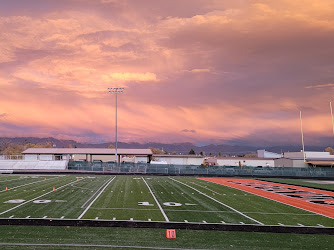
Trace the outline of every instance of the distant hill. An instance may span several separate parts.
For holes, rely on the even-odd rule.
[[[255,152],[259,149],[265,149],[268,151],[279,153],[281,152],[292,152],[301,150],[301,146],[297,145],[286,145],[278,146],[266,147],[243,145],[229,145],[225,144],[217,145],[212,144],[204,146],[197,146],[191,143],[179,143],[167,144],[152,142],[143,144],[135,142],[128,143],[122,142],[118,142],[118,148],[131,148],[135,149],[142,148],[147,148],[152,147],[162,149],[170,153],[174,152],[184,154],[188,154],[191,149],[193,149],[197,155],[201,152],[207,155],[211,154],[216,155],[220,152],[224,155],[233,155],[251,153]],[[67,148],[70,144],[72,147],[83,148],[107,148],[111,144],[115,144],[114,142],[102,143],[97,144],[87,143],[80,143],[73,140],[61,140],[51,137],[46,138],[28,137],[16,137],[12,138],[6,137],[0,137],[0,147],[2,147],[9,143],[23,144],[30,143],[35,143],[33,144],[51,142],[51,144],[59,148]],[[311,146],[304,149],[310,151],[323,151],[327,146]]]

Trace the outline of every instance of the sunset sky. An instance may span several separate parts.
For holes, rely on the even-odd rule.
[[[0,136],[5,137],[33,136],[75,140],[81,142],[109,142],[115,139],[115,94],[108,94],[107,87],[124,87],[126,91],[118,96],[118,140],[125,142],[160,142],[164,143],[191,142],[199,145],[228,143],[262,145],[301,144],[299,110],[303,115],[303,126],[306,145],[324,145],[333,144],[333,136],[329,102],[334,100],[334,0],[258,0],[32,0],[0,0]]]

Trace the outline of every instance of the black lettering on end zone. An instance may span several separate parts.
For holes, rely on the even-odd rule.
[[[317,204],[325,205],[329,205],[334,206],[334,202],[333,200],[329,201],[323,200],[310,200],[309,202]]]

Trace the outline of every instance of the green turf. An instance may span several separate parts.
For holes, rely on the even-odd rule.
[[[72,247],[64,245],[53,246],[23,245],[19,246],[11,245],[0,246],[5,249],[101,249],[97,246],[105,245],[105,247],[118,246],[118,249],[136,249],[136,247],[168,248],[189,249],[332,249],[334,242],[334,235],[290,234],[258,233],[240,232],[205,231],[185,230],[176,230],[176,239],[166,239],[166,230],[162,229],[140,229],[118,228],[103,228],[69,227],[15,226],[0,226],[0,243],[44,244],[82,244],[85,246],[74,246]]]
[[[212,223],[253,224],[277,225],[281,224],[296,226],[300,224],[307,226],[316,226],[320,225],[334,227],[334,220],[326,217],[264,198],[236,189],[190,177],[126,176],[82,176],[77,180],[77,176],[48,176],[45,181],[43,176],[16,176],[12,175],[0,178],[2,185],[10,187],[8,191],[0,190],[0,218],[27,218],[56,218],[75,219],[79,218],[88,219],[122,220],[155,221],[191,222]],[[9,200],[25,200],[20,203],[8,203]],[[56,190],[52,192],[54,186]]]

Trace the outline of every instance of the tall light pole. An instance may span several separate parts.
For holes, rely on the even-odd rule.
[[[303,131],[302,120],[302,111],[300,111],[300,120],[301,130],[302,144],[302,149],[304,161],[305,163],[306,161],[305,157],[306,158],[305,154],[304,141]]]
[[[332,106],[332,102],[330,102],[330,106],[331,116],[332,121],[333,135],[334,137],[334,124],[333,113]]]
[[[125,88],[108,88],[108,92],[111,93],[115,93],[115,122],[116,120],[115,125],[115,160],[116,164],[118,163],[117,150],[117,94],[122,93],[123,93],[124,89]]]

